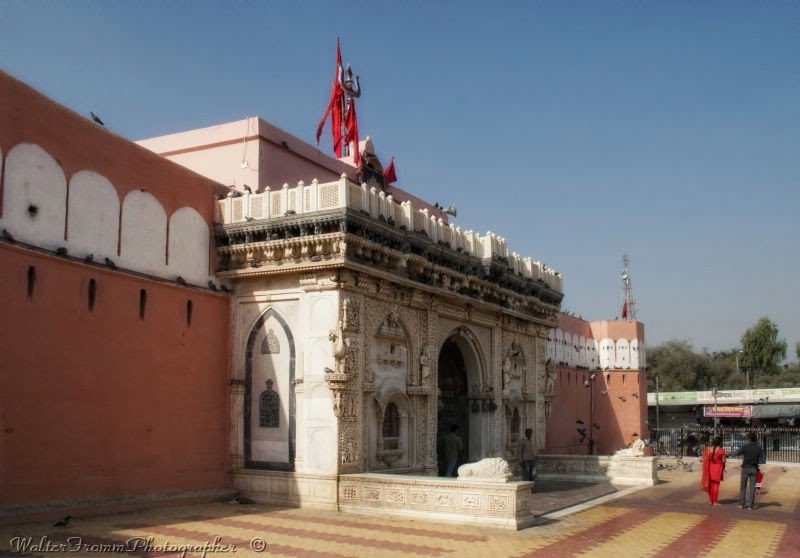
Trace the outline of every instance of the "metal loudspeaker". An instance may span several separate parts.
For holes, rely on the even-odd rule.
[[[453,217],[457,217],[457,211],[455,203],[452,203],[449,207],[443,210],[446,214],[452,215]]]

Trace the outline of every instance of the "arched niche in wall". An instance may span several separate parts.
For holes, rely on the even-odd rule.
[[[616,360],[614,342],[611,338],[603,338],[599,344],[599,364],[601,369],[614,368]]]
[[[409,357],[412,349],[405,326],[397,315],[389,314],[373,334],[370,354],[372,358],[372,368],[375,385],[383,389],[396,389],[404,391],[408,382],[409,372]]]
[[[643,370],[647,370],[647,361],[646,348],[644,340],[640,340],[638,344],[639,352],[639,369]]]
[[[575,343],[574,339],[576,338],[570,333],[564,333],[564,359],[568,365],[574,368],[578,363],[576,359]]]
[[[620,339],[616,341],[615,353],[615,365],[617,368],[624,369],[630,368],[630,351],[627,339]]]
[[[150,193],[139,190],[129,192],[125,197],[122,206],[120,253],[120,262],[123,267],[144,273],[161,276],[165,275],[166,263],[166,256],[167,220],[165,211],[157,199]]]
[[[181,276],[190,283],[205,286],[209,275],[209,230],[205,221],[197,211],[189,207],[181,207],[170,216],[169,223],[168,274],[176,276]]]
[[[561,329],[557,329],[555,335],[555,358],[556,362],[560,364],[565,362],[564,353],[564,333]]]
[[[547,355],[547,359],[551,360],[555,360],[555,353],[556,355],[555,347],[556,343],[555,338],[555,330],[551,328],[548,332],[547,345],[546,344]]]
[[[116,259],[118,251],[120,202],[116,189],[106,177],[93,171],[85,170],[76,173],[70,178],[67,217],[67,245],[71,255],[82,257],[92,253],[96,261],[102,261],[106,257]]]
[[[404,393],[395,387],[374,397],[375,420],[370,422],[370,469],[400,468],[407,467],[413,464],[413,457],[412,453],[415,446],[415,433],[410,401]]]
[[[48,249],[53,249],[64,246],[67,190],[66,179],[59,163],[37,144],[21,143],[11,149],[7,156],[5,164],[3,192],[3,211],[0,224],[19,241]]]
[[[578,348],[579,352],[578,361],[578,365],[583,367],[587,366],[587,342],[584,336],[579,336],[578,341]]]
[[[632,339],[630,346],[630,369],[639,369],[639,339]]]
[[[292,333],[283,317],[270,307],[256,321],[249,334],[245,350],[245,395],[243,419],[244,427],[245,467],[289,471],[294,470],[295,446],[295,395],[294,391],[295,365],[295,347]],[[269,420],[276,412],[278,420]],[[271,402],[272,407],[265,408]]]
[[[588,338],[587,341],[587,366],[591,369],[595,369],[599,367],[598,352],[598,346],[597,341],[593,338]]]

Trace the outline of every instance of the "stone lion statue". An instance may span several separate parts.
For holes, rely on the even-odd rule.
[[[645,444],[643,440],[639,439],[634,441],[630,448],[625,448],[618,451],[613,455],[617,456],[638,457],[644,456],[644,452]]]
[[[512,472],[508,462],[502,458],[486,458],[474,463],[469,463],[462,465],[458,468],[458,478],[462,480],[500,482],[507,482],[513,477]]]

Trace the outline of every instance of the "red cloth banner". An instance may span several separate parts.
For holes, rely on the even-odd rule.
[[[336,68],[332,84],[331,97],[327,108],[321,120],[318,125],[316,133],[316,141],[318,146],[319,144],[322,131],[329,114],[332,115],[331,121],[334,151],[338,159],[341,157],[341,140],[343,100],[344,93],[338,83],[338,78],[340,70],[342,64],[339,39],[337,38]]]
[[[346,127],[345,143],[349,144],[352,143],[353,149],[353,160],[356,165],[359,163],[360,155],[358,126],[354,100],[351,98],[348,103],[348,107],[345,119],[345,129]]]
[[[397,178],[394,163],[394,157],[392,157],[389,164],[384,171],[384,182],[386,186],[387,186],[397,181]]]

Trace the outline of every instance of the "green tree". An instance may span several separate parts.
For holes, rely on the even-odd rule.
[[[688,341],[680,340],[671,340],[648,350],[648,391],[655,391],[655,377],[659,377],[659,391],[690,391],[711,389],[715,385],[721,388],[731,389],[739,386],[744,381],[737,381],[734,362],[731,357],[735,352],[709,354],[696,352]]]
[[[786,340],[778,340],[778,326],[767,317],[763,317],[752,327],[745,331],[741,339],[743,354],[743,364],[748,367],[753,385],[770,385],[772,379],[780,374],[781,370],[779,364],[786,357],[787,345]]]

